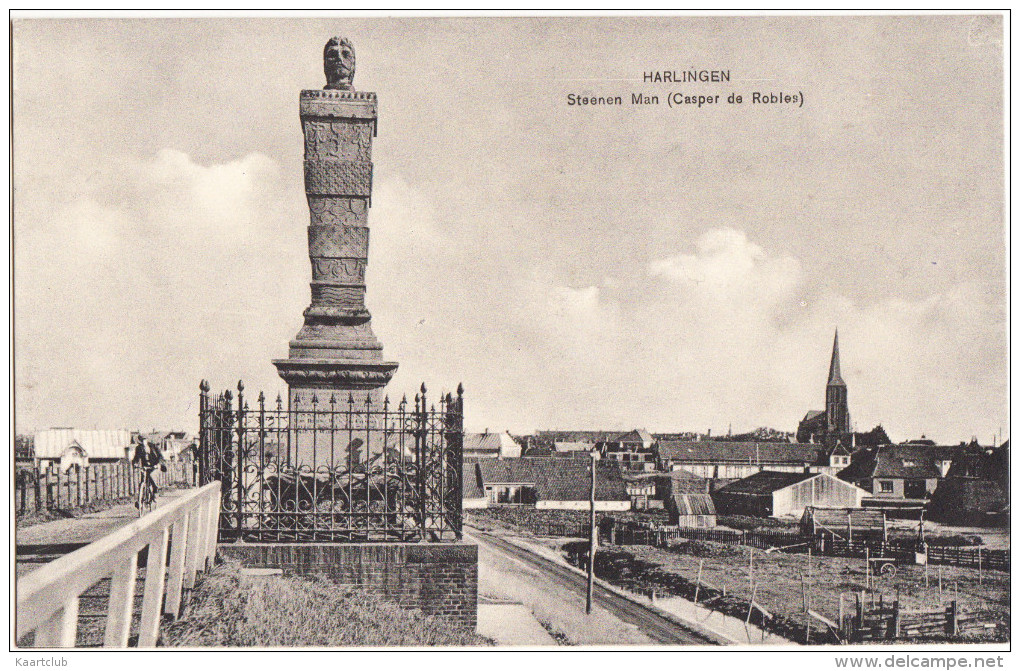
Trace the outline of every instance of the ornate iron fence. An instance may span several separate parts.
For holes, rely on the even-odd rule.
[[[208,381],[200,384],[200,477],[202,484],[218,479],[222,484],[219,536],[221,542],[377,542],[448,541],[462,538],[463,389],[442,396],[430,406],[424,384],[411,405],[405,398],[392,406],[388,398],[379,403],[337,397],[340,392],[322,391],[303,399],[296,396],[285,410],[281,396],[269,405],[261,392],[253,409],[245,398],[243,383],[238,383],[236,401],[231,390],[210,398]]]

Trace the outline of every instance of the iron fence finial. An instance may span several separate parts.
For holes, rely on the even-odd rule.
[[[258,400],[260,404],[264,403],[265,399],[264,391],[260,391],[258,398]]]

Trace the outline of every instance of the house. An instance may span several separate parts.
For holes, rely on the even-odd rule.
[[[521,456],[521,446],[507,433],[492,433],[487,430],[481,433],[475,433],[465,432],[463,439],[463,454],[465,458],[483,458],[516,457]]]
[[[836,473],[849,463],[849,456],[841,445],[831,448],[818,444],[763,442],[702,441],[659,441],[656,448],[658,462],[661,470],[683,469],[701,477],[712,479],[743,478],[764,470],[796,473],[815,472]]]
[[[631,508],[635,510],[660,509],[664,507],[663,499],[658,496],[658,489],[655,474],[623,470],[623,477],[625,481],[626,490],[631,501]]]
[[[113,462],[131,458],[134,443],[132,432],[127,430],[87,430],[67,428],[55,428],[36,432],[34,436],[34,457],[36,465],[41,469],[57,464],[62,471],[66,471],[73,465],[85,467],[92,463]]]
[[[717,489],[712,496],[719,514],[747,515],[761,517],[801,516],[807,506],[837,508],[859,508],[863,498],[868,495],[866,491],[827,473],[797,473],[770,471],[762,471]]]
[[[830,508],[807,506],[800,520],[800,527],[802,534],[810,536],[825,536],[843,539],[873,539],[883,541],[887,541],[887,523],[885,511],[863,508]]]
[[[850,465],[838,473],[838,477],[865,489],[877,500],[886,499],[923,505],[933,493],[939,481],[948,471],[957,447],[916,444],[900,444],[896,445],[883,445],[859,451],[853,455]]]
[[[502,505],[532,505],[538,509],[588,510],[590,505],[590,460],[521,457],[501,459],[479,459],[473,461],[477,486],[484,495],[485,506]],[[623,511],[631,509],[631,501],[619,465],[613,462],[598,462],[596,469],[596,511]],[[472,506],[477,502],[479,491],[472,489],[465,473],[464,494],[473,498]]]
[[[656,461],[653,447],[655,440],[649,432],[643,429],[637,429],[623,434],[612,440],[603,441],[597,445],[600,452],[605,458],[614,460],[620,463],[623,469],[633,471],[651,471],[655,469]]]
[[[716,509],[709,491],[709,481],[683,470],[677,470],[665,475],[656,476],[656,480],[665,502],[665,506],[670,518],[670,524],[686,527],[716,527]]]
[[[189,436],[185,431],[172,431],[168,432],[155,432],[138,434],[160,449],[165,459],[176,460],[193,456],[197,448],[197,442],[195,438]]]
[[[532,444],[551,447],[557,452],[572,451],[589,451],[595,448],[604,458],[614,460],[620,463],[623,469],[637,471],[651,471],[655,469],[655,438],[645,429],[636,429],[629,431],[537,431]]]
[[[997,448],[981,448],[975,445],[965,447],[953,462],[946,475],[937,485],[927,509],[929,519],[948,524],[974,526],[1009,526],[1009,440]]]

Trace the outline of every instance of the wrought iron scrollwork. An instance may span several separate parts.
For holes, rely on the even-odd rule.
[[[200,476],[203,484],[218,479],[223,484],[219,532],[221,541],[304,542],[343,542],[446,541],[460,539],[462,527],[461,488],[463,436],[463,387],[454,394],[440,395],[438,403],[430,403],[424,384],[411,404],[406,397],[394,405],[387,398],[374,405],[370,396],[362,403],[327,390],[308,399],[299,399],[285,409],[280,395],[273,405],[260,393],[253,409],[245,399],[243,383],[238,383],[236,401],[230,390],[213,397],[205,380],[200,384]]]

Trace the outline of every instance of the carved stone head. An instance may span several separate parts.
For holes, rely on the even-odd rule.
[[[352,90],[352,82],[355,72],[356,59],[353,45],[348,38],[332,37],[326,44],[324,50],[324,70],[327,82],[324,88],[328,90]]]

